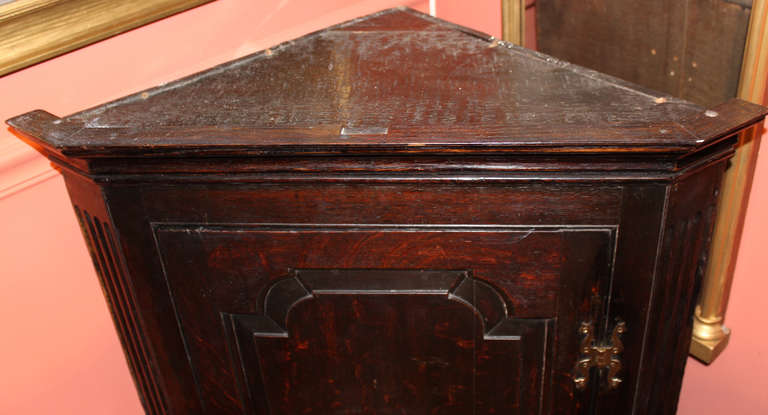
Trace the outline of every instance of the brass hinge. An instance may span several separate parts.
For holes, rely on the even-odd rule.
[[[592,322],[582,322],[578,332],[583,335],[580,348],[581,354],[574,370],[574,381],[576,389],[580,390],[584,390],[589,382],[590,373],[590,369],[595,367],[601,370],[607,369],[608,385],[609,389],[615,389],[623,380],[617,376],[622,367],[620,357],[623,347],[620,337],[626,330],[626,326],[625,322],[619,320],[614,327],[609,344],[594,344],[594,326]]]

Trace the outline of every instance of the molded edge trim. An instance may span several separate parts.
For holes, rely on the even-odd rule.
[[[340,144],[329,137],[289,145],[268,142],[257,146],[251,142],[260,135],[275,133],[271,131],[239,129],[230,131],[194,129],[177,132],[174,139],[172,131],[164,131],[162,142],[147,135],[121,128],[88,128],[79,123],[67,122],[43,110],[32,111],[8,120],[11,130],[22,139],[26,138],[49,152],[71,159],[128,157],[133,158],[232,156],[243,157],[266,156],[375,155],[405,154],[410,155],[437,154],[463,155],[482,154],[582,154],[586,153],[615,154],[645,153],[664,154],[676,154],[680,157],[688,157],[764,119],[768,108],[734,98],[692,119],[669,123],[697,138],[688,145],[677,142],[658,142],[642,144],[631,140],[585,145],[583,140],[563,140],[552,142],[542,139],[526,139],[527,143],[493,142],[471,143],[453,142],[414,144],[403,141],[388,143],[367,143],[362,135],[357,143]],[[231,143],[226,145],[184,141],[188,135],[215,135],[221,139],[227,138]],[[140,139],[141,145],[122,145],[110,140],[111,136],[121,136],[132,143]]]

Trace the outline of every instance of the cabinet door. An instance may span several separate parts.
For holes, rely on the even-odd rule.
[[[574,363],[579,359],[579,323],[598,320],[610,282],[613,228],[578,227],[460,226],[227,225],[223,226],[175,225],[156,225],[155,232],[166,279],[202,405],[208,413],[288,414],[523,414],[576,413],[585,410],[582,394],[573,392]]]

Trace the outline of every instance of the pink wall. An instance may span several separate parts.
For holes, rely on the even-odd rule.
[[[48,170],[39,156],[34,156],[5,129],[0,129],[0,316],[4,334],[0,343],[0,414],[138,414],[142,412],[99,287],[60,177],[41,181]],[[157,85],[340,21],[399,4],[407,4],[426,12],[428,0],[336,0],[332,1],[284,0],[267,2],[248,0],[219,0],[212,3],[0,78],[0,120],[40,107],[60,116],[148,87]],[[768,205],[768,156],[760,157],[728,319],[735,333],[731,345],[719,361],[707,368],[692,362],[686,375],[680,414],[714,414],[729,409],[731,413],[749,414],[768,413],[768,403],[761,393],[767,386],[768,358],[760,350],[767,338],[761,328],[766,319],[759,311],[759,295],[768,285],[756,276],[768,263],[760,251],[762,228],[768,229],[768,220],[757,214]],[[437,0],[437,16],[500,36],[500,0]],[[39,179],[18,185],[19,177],[41,175]]]
[[[110,318],[61,178],[57,177],[0,200],[0,233],[2,274],[0,278],[0,326],[3,332],[0,348],[0,414],[139,414],[141,410]]]

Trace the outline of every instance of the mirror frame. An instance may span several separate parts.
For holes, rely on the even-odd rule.
[[[213,0],[17,0],[0,5],[0,76],[7,74],[95,42],[208,2]]]

